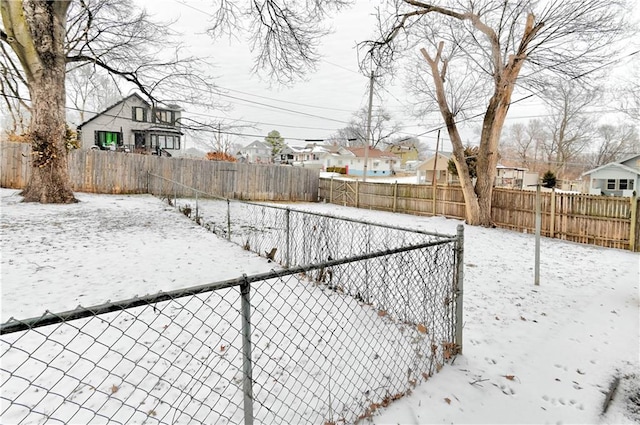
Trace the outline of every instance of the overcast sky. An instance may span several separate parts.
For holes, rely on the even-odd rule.
[[[233,107],[226,111],[208,112],[209,118],[251,124],[255,127],[239,130],[244,135],[235,137],[234,142],[245,145],[256,139],[262,140],[269,131],[277,129],[290,145],[302,145],[305,139],[325,139],[347,124],[354,112],[368,104],[368,79],[359,72],[355,44],[369,37],[374,27],[373,10],[380,1],[357,0],[354,6],[336,14],[330,23],[335,32],[324,38],[320,53],[324,56],[316,72],[307,74],[306,80],[289,87],[278,86],[250,73],[252,55],[245,40],[214,40],[204,33],[213,10],[212,0],[138,0],[151,13],[162,19],[178,19],[174,27],[182,33],[187,46],[196,54],[208,57],[217,66],[212,71],[220,87],[227,90],[226,101]],[[378,89],[378,95],[374,100],[374,107],[382,106],[393,115],[394,120],[403,123],[402,137],[417,136],[431,148],[435,148],[437,132],[433,130],[440,125],[438,113],[419,119],[410,116],[411,99],[402,87],[402,82],[399,77],[394,84]],[[538,116],[544,113],[541,99],[533,98],[511,106],[507,123]],[[464,141],[475,144],[477,137],[475,129],[479,125],[477,121],[461,128]],[[441,149],[450,150],[448,137],[445,130],[441,134]],[[200,118],[202,112],[185,106],[185,114]],[[514,101],[525,95],[514,94]],[[636,5],[636,16],[640,7]]]

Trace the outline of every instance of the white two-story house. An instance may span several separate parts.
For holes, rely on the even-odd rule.
[[[180,128],[181,108],[175,105],[162,106],[158,105],[154,107],[137,94],[132,94],[106,109],[78,126],[79,138],[83,149],[115,150],[142,153],[147,153],[171,156],[179,152],[182,147],[181,138],[183,134]]]
[[[273,162],[272,154],[272,150],[271,146],[264,142],[258,141],[260,140],[256,140],[245,146],[236,154],[245,161],[249,163],[254,163],[269,164]]]

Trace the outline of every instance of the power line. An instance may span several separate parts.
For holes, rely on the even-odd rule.
[[[220,130],[209,124],[200,123],[196,120],[192,120],[202,127],[200,128],[194,128],[184,127],[189,130],[216,133],[228,135],[248,137],[257,137],[262,138],[266,137],[266,134],[258,134]],[[105,112],[100,112],[77,108],[65,105],[65,110],[70,110],[105,116],[112,118],[123,118],[119,115],[110,114]],[[306,137],[302,138],[292,137],[286,137],[287,140],[306,141],[315,137]],[[6,94],[7,97],[27,102],[31,102],[31,99],[10,95]],[[206,116],[206,114],[194,113],[197,115]],[[185,110],[183,110],[189,114],[192,112]],[[292,126],[294,128],[300,128],[302,127]],[[187,116],[185,119],[189,119]]]

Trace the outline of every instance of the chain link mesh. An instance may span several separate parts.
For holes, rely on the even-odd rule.
[[[242,306],[239,285],[250,285],[250,321],[253,417],[256,423],[352,423],[400,397],[439,370],[455,353],[457,261],[455,237],[425,233],[250,203],[166,197],[170,202],[198,223],[238,244],[287,267],[264,274],[164,294],[162,299],[140,298],[21,321],[13,319],[2,325],[0,376],[1,380],[0,413],[5,423],[75,422],[80,423],[243,423],[244,417]]]

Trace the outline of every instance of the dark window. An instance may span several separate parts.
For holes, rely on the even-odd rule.
[[[607,182],[607,189],[610,190],[615,190],[616,188],[616,180],[614,179],[608,179]]]
[[[624,179],[619,181],[619,190],[627,190],[628,188],[628,180]]]
[[[95,144],[102,149],[115,149],[115,147],[122,144],[121,134],[119,132],[99,131],[95,131]]]
[[[155,110],[154,113],[153,118],[154,122],[164,124],[174,125],[175,123],[175,113],[174,111],[164,110]]]
[[[146,108],[140,107],[132,107],[132,117],[133,121],[146,122],[147,120],[147,112]]]
[[[153,134],[150,136],[151,142],[151,148],[155,148],[158,147],[162,149],[171,149],[180,150],[180,138],[179,136],[159,134]]]

